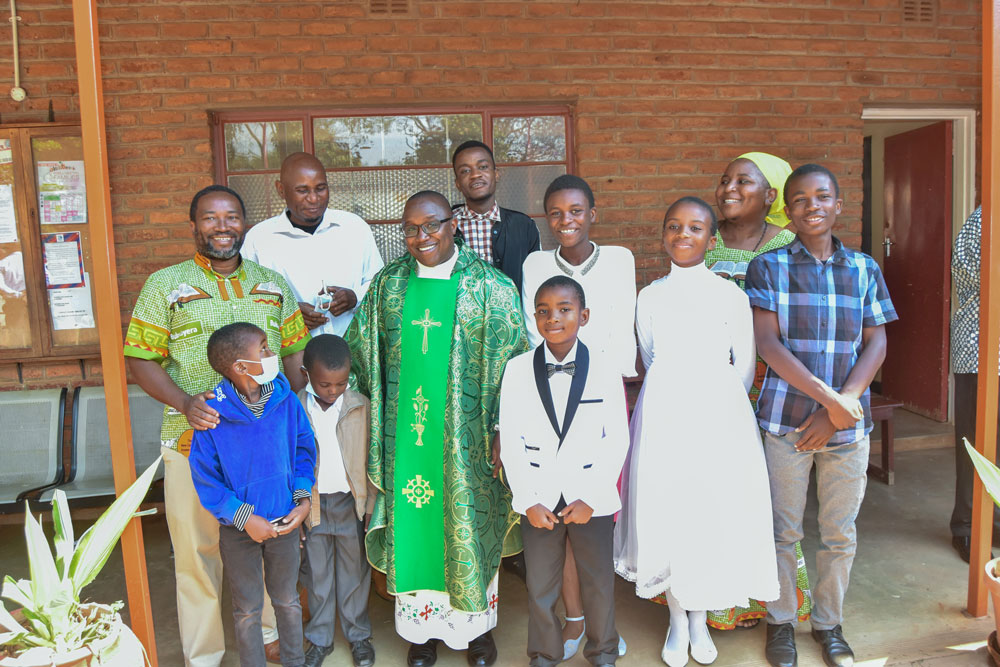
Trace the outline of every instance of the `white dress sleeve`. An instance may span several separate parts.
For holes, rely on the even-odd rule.
[[[633,325],[637,307],[635,262],[632,254],[628,249],[624,249],[625,261],[620,268],[622,283],[621,288],[614,294],[614,320],[616,329],[613,334],[615,341],[620,341],[617,347],[621,355],[619,367],[622,377],[633,377],[637,375],[635,367],[636,347],[635,329]]]
[[[650,297],[648,290],[652,288],[651,284],[639,293],[637,300],[635,322],[635,328],[638,335],[638,346],[644,366],[648,371],[653,362],[655,354],[654,347],[652,313],[648,302]]]
[[[362,301],[366,293],[371,282],[375,276],[384,266],[384,262],[374,237],[367,223],[362,221],[364,225],[364,238],[363,242],[364,246],[363,251],[365,255],[362,267],[362,273],[355,293],[358,305]]]
[[[543,340],[536,326],[534,314],[534,295],[540,283],[536,278],[534,267],[536,254],[550,251],[536,251],[528,256],[523,265],[522,290],[522,307],[525,326],[528,340],[532,348],[537,347]]]
[[[726,316],[727,324],[729,331],[733,364],[743,382],[745,389],[749,392],[753,384],[756,368],[756,352],[753,325],[752,310],[747,296],[733,284],[728,283],[735,288],[733,296],[730,300],[731,305]]]

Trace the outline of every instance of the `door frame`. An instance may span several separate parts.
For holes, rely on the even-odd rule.
[[[967,108],[944,108],[880,107],[867,107],[862,110],[862,121],[952,121],[953,135],[952,232],[951,243],[970,214],[975,210],[976,180],[976,110]],[[948,421],[954,422],[954,383],[949,362],[948,376],[949,382]],[[951,311],[953,315],[956,301],[952,285]]]

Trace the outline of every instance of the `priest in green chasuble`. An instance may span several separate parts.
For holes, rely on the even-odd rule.
[[[373,567],[386,573],[388,590],[396,596],[395,629],[410,644],[408,666],[425,667],[434,663],[439,639],[453,649],[467,649],[469,665],[492,665],[497,653],[490,631],[497,619],[497,573],[501,558],[521,551],[520,536],[508,489],[492,475],[491,446],[498,420],[499,386],[507,360],[528,349],[517,290],[508,277],[480,259],[454,236],[457,226],[447,199],[438,193],[426,191],[413,195],[404,206],[402,225],[408,254],[388,263],[373,279],[347,333],[357,389],[371,398],[371,436],[368,476],[378,491],[366,539],[367,555]]]

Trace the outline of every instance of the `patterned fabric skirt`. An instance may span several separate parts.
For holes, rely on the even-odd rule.
[[[487,589],[488,608],[484,611],[469,613],[452,608],[447,592],[424,590],[408,594],[396,594],[395,599],[395,627],[399,636],[410,643],[421,644],[433,639],[440,639],[452,650],[466,650],[470,641],[493,629],[497,624],[498,578],[495,574]]]

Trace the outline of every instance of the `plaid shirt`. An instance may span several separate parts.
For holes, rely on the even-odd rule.
[[[868,255],[846,248],[834,237],[834,254],[824,263],[813,257],[798,239],[787,246],[761,254],[749,264],[745,288],[752,306],[777,313],[781,341],[813,374],[835,390],[840,390],[857,360],[862,347],[863,328],[879,326],[898,319],[878,265]],[[776,435],[784,435],[800,426],[820,405],[768,368],[757,405],[757,416],[761,428]],[[851,428],[836,432],[827,444],[836,445],[857,442],[871,431],[870,395],[867,387],[860,400],[864,410],[864,419]]]
[[[470,210],[466,204],[455,210],[454,216],[458,221],[458,227],[462,232],[471,250],[483,260],[492,265],[493,260],[492,243],[492,236],[493,226],[501,220],[499,206],[495,201],[492,209],[483,215]]]

